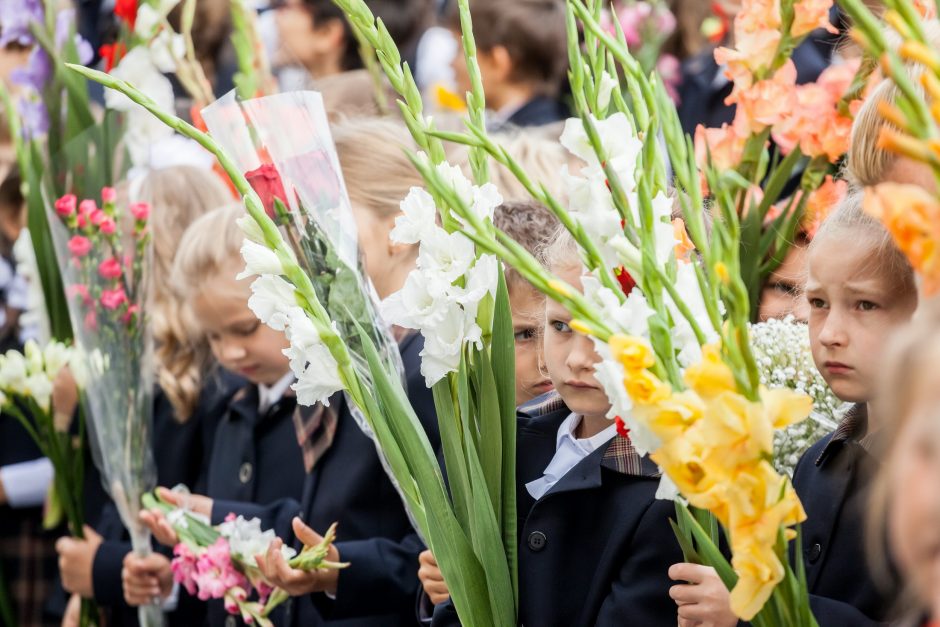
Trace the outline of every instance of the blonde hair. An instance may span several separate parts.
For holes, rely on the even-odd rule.
[[[884,119],[877,109],[881,103],[894,104],[901,95],[901,91],[889,77],[881,81],[865,99],[853,122],[849,149],[845,165],[845,177],[851,184],[861,187],[874,185],[885,181],[899,155],[879,147],[878,142],[882,129],[897,130],[895,126]],[[922,21],[927,43],[931,49],[940,48],[940,22],[933,19]],[[919,81],[924,70],[922,65],[914,63],[907,63],[905,68],[915,89],[923,99],[927,97]],[[892,31],[886,34],[892,48],[897,49],[901,42],[897,34]]]
[[[550,240],[543,245],[540,251],[539,258],[542,264],[550,271],[556,273],[560,270],[568,270],[582,267],[582,261],[579,248],[575,239],[564,226],[560,225]]]
[[[563,180],[560,174],[562,166],[567,164],[572,171],[578,171],[582,165],[562,147],[557,138],[552,138],[537,129],[519,129],[514,131],[494,135],[494,139],[517,161],[529,177],[537,184],[543,184],[553,197],[563,204],[566,200]],[[490,170],[490,179],[498,188],[505,201],[530,201],[531,196],[525,188],[508,169],[501,165],[491,161]]]
[[[209,353],[205,338],[193,331],[195,327],[187,312],[184,302],[179,299],[171,285],[172,269],[178,243],[186,228],[200,215],[231,200],[228,190],[215,174],[192,166],[176,166],[150,172],[141,182],[133,199],[151,205],[150,225],[153,244],[152,272],[154,289],[153,294],[152,321],[157,369],[157,381],[170,402],[179,421],[184,421],[192,415],[200,392],[201,372],[207,365]]]
[[[246,237],[237,223],[237,219],[246,214],[242,203],[230,203],[208,212],[196,219],[187,229],[180,242],[173,266],[174,287],[181,298],[188,301],[212,280],[243,263],[240,251]]]
[[[424,187],[423,179],[406,154],[416,151],[416,147],[403,123],[381,118],[351,118],[340,121],[332,126],[332,135],[351,203],[374,212],[380,218],[395,216],[400,212],[399,205],[412,187]]]
[[[850,189],[843,200],[824,221],[809,245],[809,251],[815,250],[828,238],[842,236],[849,232],[853,242],[857,244],[861,242],[868,243],[871,248],[871,254],[866,257],[867,262],[885,276],[889,276],[897,281],[896,286],[900,294],[917,294],[917,289],[914,271],[907,258],[896,245],[891,235],[880,221],[864,212],[862,208],[863,190]]]
[[[881,378],[878,397],[880,406],[891,409],[893,419],[885,422],[881,432],[885,463],[881,467],[873,485],[867,510],[866,553],[869,557],[870,568],[877,584],[886,589],[898,586],[889,574],[893,567],[888,551],[888,509],[891,505],[891,461],[904,452],[897,450],[897,441],[914,408],[915,395],[922,384],[922,375],[930,372],[940,359],[940,301],[934,299],[925,303],[916,313],[911,324],[894,336],[884,372]],[[898,608],[908,608],[917,603],[910,590],[902,590],[897,604]]]

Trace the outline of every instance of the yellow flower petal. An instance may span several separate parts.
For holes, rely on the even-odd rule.
[[[614,359],[618,360],[624,367],[627,372],[647,369],[655,365],[655,358],[652,349],[647,341],[637,337],[618,334],[610,338],[609,343]]]

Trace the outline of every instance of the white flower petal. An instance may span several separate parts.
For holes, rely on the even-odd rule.
[[[419,242],[436,228],[436,214],[437,210],[432,196],[422,188],[413,187],[400,205],[403,215],[396,218],[395,225],[390,234],[390,240],[405,244],[414,244]]]
[[[241,254],[246,263],[246,269],[237,275],[236,279],[240,280],[255,275],[261,275],[265,274],[280,275],[284,273],[284,269],[275,252],[265,246],[247,239],[243,244],[241,250]]]
[[[290,309],[297,307],[294,287],[289,283],[277,275],[262,275],[252,283],[251,288],[252,293],[248,301],[248,306],[263,323],[275,330],[283,331],[288,321],[288,313]]]

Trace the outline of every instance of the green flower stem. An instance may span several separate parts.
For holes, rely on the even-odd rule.
[[[377,59],[375,50],[364,36],[361,31],[353,28],[353,34],[357,38],[359,54],[370,77],[372,84],[376,105],[380,115],[383,116],[388,115],[390,111],[383,81],[383,75],[377,63]]]
[[[469,0],[458,0],[458,5],[461,29],[461,39],[466,66],[470,80],[471,92],[467,94],[468,117],[472,124],[480,128],[485,128],[485,97],[479,65],[477,59],[476,47],[469,4]],[[469,157],[470,162],[476,184],[481,185],[489,180],[488,161],[487,153],[480,148],[471,147]]]

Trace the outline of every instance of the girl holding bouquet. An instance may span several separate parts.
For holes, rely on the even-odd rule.
[[[918,299],[913,270],[880,222],[861,211],[861,194],[853,191],[824,222],[809,248],[806,296],[810,308],[809,321],[810,340],[815,364],[833,391],[842,401],[855,403],[838,428],[806,451],[795,469],[793,483],[808,516],[802,528],[803,561],[806,569],[811,607],[820,627],[848,625],[877,625],[888,618],[893,598],[882,593],[871,579],[864,549],[864,522],[872,478],[882,464],[883,428],[892,423],[896,409],[878,396],[880,370],[893,333],[909,321],[917,306]],[[678,605],[680,625],[734,626],[738,620],[731,612],[727,591],[710,567],[679,563],[670,569],[670,577],[683,583],[669,591]]]
[[[191,166],[175,166],[151,172],[130,186],[132,199],[150,206],[149,224],[154,242],[153,263],[153,317],[157,364],[157,392],[154,397],[154,454],[159,479],[162,483],[196,485],[202,464],[207,457],[206,442],[211,440],[220,403],[234,392],[234,378],[220,371],[207,376],[211,366],[205,340],[193,332],[193,326],[185,314],[184,305],[171,288],[171,269],[178,241],[189,224],[203,213],[228,202],[229,194],[222,182],[203,169]],[[111,625],[137,625],[137,614],[128,607],[121,592],[122,560],[132,550],[114,504],[108,503],[101,514],[96,530],[85,539],[65,538],[59,544],[64,583],[73,593],[89,595],[108,610]],[[170,613],[171,622],[182,625],[198,621],[202,609],[197,606]],[[69,607],[70,613],[79,609],[76,597]],[[163,556],[152,556],[150,560],[160,560]]]
[[[280,459],[296,454],[303,461],[290,480],[301,482],[300,494],[279,500],[237,499],[215,492],[211,480],[207,496],[191,496],[188,504],[196,511],[210,516],[215,524],[231,512],[261,519],[264,528],[272,528],[288,543],[316,544],[321,539],[313,529],[323,530],[338,521],[338,539],[327,559],[351,563],[347,569],[309,572],[289,568],[280,553],[281,542],[277,539],[258,563],[268,580],[296,597],[271,618],[278,625],[406,626],[414,624],[414,605],[419,585],[415,567],[423,545],[412,529],[400,497],[382,467],[373,442],[359,429],[342,394],[335,394],[328,405],[305,408],[295,420],[292,441],[280,448]],[[401,147],[411,143],[400,125],[380,120],[359,120],[332,130],[359,232],[365,269],[380,298],[399,290],[417,261],[417,247],[390,244],[388,236],[400,211],[397,205],[411,187],[423,184]],[[424,342],[419,334],[400,334],[399,341],[409,397],[435,449],[439,447],[433,399],[420,372],[420,354]],[[220,247],[220,239],[227,240],[225,255],[233,277],[243,265],[239,252],[243,236],[233,221],[243,213],[234,208],[219,216],[213,228],[194,226],[211,234],[211,242],[204,242],[205,248]],[[173,544],[176,536],[162,517],[149,512],[144,515],[162,542]],[[260,324],[248,308],[247,287],[241,305],[247,321]],[[218,275],[212,279],[213,292],[226,280],[234,288],[236,280]],[[125,578],[125,590],[139,588],[143,577]],[[178,276],[195,276],[200,274],[180,263]],[[281,343],[283,336],[263,326],[253,333],[274,334]],[[312,417],[317,417],[320,428],[306,431]],[[165,499],[180,505],[178,496],[164,492]],[[180,250],[189,249],[188,240],[199,235],[188,233]],[[220,624],[221,614],[211,615],[210,624]],[[217,465],[215,453],[210,466]]]

